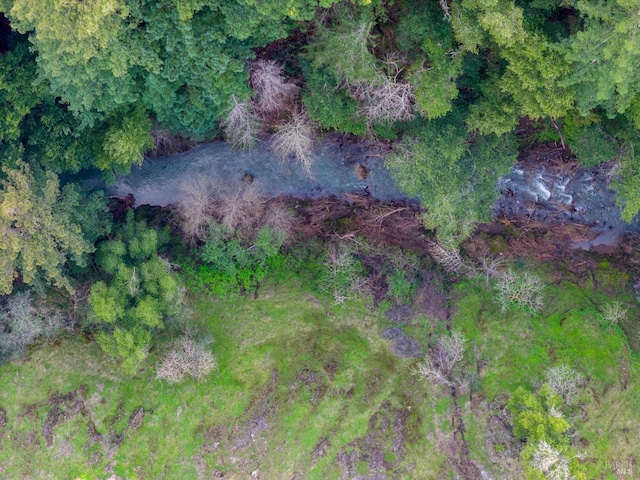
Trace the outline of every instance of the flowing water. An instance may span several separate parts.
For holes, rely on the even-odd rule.
[[[184,186],[194,181],[206,181],[211,187],[213,196],[231,184],[249,180],[258,183],[263,191],[270,196],[286,195],[301,198],[315,199],[331,195],[340,196],[349,193],[363,193],[382,201],[405,200],[407,196],[397,188],[383,164],[382,155],[363,144],[344,144],[334,140],[321,144],[316,150],[314,164],[308,173],[294,160],[278,162],[264,143],[248,153],[233,150],[224,142],[209,143],[180,154],[146,161],[129,175],[118,179],[109,194],[125,196],[132,192],[138,205],[146,204],[164,206],[179,202]],[[520,162],[506,175],[499,180],[496,187],[502,192],[494,207],[495,214],[512,218],[525,216],[546,223],[577,223],[588,226],[599,236],[591,242],[575,243],[574,247],[587,249],[597,245],[616,245],[626,231],[640,231],[640,223],[628,225],[621,218],[619,209],[615,203],[615,192],[609,188],[609,175],[606,167],[590,170],[579,168],[568,173],[537,162]]]
[[[249,178],[258,184],[267,195],[274,196],[282,195],[314,199],[331,195],[341,196],[347,193],[365,193],[383,201],[403,199],[407,196],[399,191],[384,166],[382,156],[359,146],[328,142],[321,145],[315,150],[315,160],[309,172],[305,171],[295,160],[277,161],[271,151],[263,144],[248,152],[233,151],[225,142],[213,142],[177,155],[145,161],[141,167],[134,168],[130,175],[118,179],[109,193],[124,196],[132,192],[138,205],[146,204],[164,206],[179,202],[181,193],[190,182],[204,180],[210,184],[214,196],[230,184]]]

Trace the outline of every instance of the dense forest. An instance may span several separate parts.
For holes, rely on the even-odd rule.
[[[530,149],[550,145],[574,168],[606,167],[624,221],[632,223],[640,207],[640,41],[640,0],[20,0],[0,0],[0,299],[0,393],[0,474],[11,478],[95,478],[116,474],[130,478],[210,478],[259,476],[258,463],[270,478],[441,478],[626,478],[640,460],[635,413],[640,335],[634,322],[640,287],[635,269],[640,259],[632,239],[610,259],[575,251],[560,260],[543,256],[549,238],[512,223],[497,232],[477,227],[493,222],[498,180]],[[240,152],[264,142],[273,152],[273,162],[293,158],[301,171],[309,171],[317,144],[332,134],[352,143],[376,145],[399,189],[420,202],[388,205],[370,199],[330,200],[316,207],[305,199],[267,198],[250,179],[216,192],[205,181],[186,186],[182,202],[167,209],[131,209],[134,199],[110,198],[81,179],[100,174],[108,186],[147,159],[177,154],[205,142],[224,140]],[[142,468],[137,453],[117,453],[127,434],[134,435],[157,404],[132,411],[128,424],[116,402],[136,389],[184,411],[173,395],[193,400],[193,412],[207,416],[197,400],[211,377],[217,403],[229,391],[229,411],[215,412],[232,456],[243,438],[238,429],[263,407],[265,423],[302,421],[275,414],[287,406],[318,419],[353,415],[355,424],[288,439],[315,453],[315,460],[276,464],[272,450],[259,447],[237,464],[201,444],[188,462],[173,451],[155,467]],[[63,375],[74,370],[74,380],[53,382],[25,411],[16,377],[42,382],[29,361]],[[15,452],[55,445],[59,454],[42,454],[61,468],[51,475]],[[380,408],[370,419],[343,394],[329,398],[340,382]],[[375,414],[407,431],[399,445],[386,448]],[[115,377],[87,377],[69,355],[77,350],[89,364],[103,364]],[[606,401],[616,403],[623,426],[602,434]],[[191,420],[182,434],[200,441],[215,429]],[[92,407],[87,388],[100,397],[106,382],[117,393]],[[258,401],[244,401],[242,384],[259,383]],[[286,352],[307,366],[299,372],[286,370]],[[41,443],[29,437],[32,425],[45,417]],[[395,387],[370,386],[382,371]],[[383,459],[376,464],[370,442],[383,444]],[[271,334],[256,317],[275,317]],[[585,234],[578,226],[564,226],[563,234]],[[304,393],[285,396],[287,382]],[[73,453],[59,453],[63,436]],[[433,450],[418,461],[412,455],[421,449]],[[288,320],[301,344],[288,337]],[[299,406],[310,397],[315,410]],[[224,330],[236,320],[239,331]],[[58,423],[68,430],[54,436]]]

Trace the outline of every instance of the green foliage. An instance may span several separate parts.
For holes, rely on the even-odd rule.
[[[167,263],[158,256],[159,241],[156,230],[147,228],[145,223],[133,221],[133,212],[130,210],[126,222],[116,234],[115,238],[100,243],[96,255],[96,263],[103,272],[104,279],[92,285],[89,300],[95,320],[99,323],[102,329],[96,337],[99,344],[109,354],[118,357],[122,362],[123,369],[128,373],[135,373],[146,356],[153,332],[162,329],[166,318],[172,316],[178,316],[183,313],[182,294],[178,281],[170,271]]]
[[[491,218],[493,204],[497,195],[496,186],[498,178],[515,162],[516,146],[511,136],[498,137],[494,136],[472,138],[473,144],[467,140],[466,131],[460,116],[450,115],[443,119],[429,122],[397,149],[398,153],[387,158],[387,165],[399,186],[412,196],[417,196],[427,211],[424,217],[425,227],[438,230],[438,237],[448,249],[455,247],[469,235],[477,223]]]
[[[152,126],[151,122],[143,107],[139,105],[129,113],[115,118],[109,122],[109,126],[105,134],[102,146],[102,153],[95,162],[96,166],[102,170],[112,169],[120,173],[128,173],[131,164],[140,164],[143,159],[142,155],[154,145],[153,139],[149,133]]]
[[[618,158],[619,162],[619,168],[612,182],[612,186],[617,192],[616,202],[622,211],[622,217],[624,221],[631,223],[640,210],[640,159],[637,154],[640,150],[640,136],[637,129],[627,123],[625,124],[615,132],[622,145]]]
[[[570,427],[569,423],[561,415],[563,404],[562,398],[547,387],[543,387],[538,395],[520,387],[512,395],[507,406],[513,417],[513,432],[516,437],[529,443],[534,444],[544,440],[553,445],[559,445],[568,444],[565,434]]]
[[[81,266],[85,265],[88,254],[94,251],[93,244],[99,235],[104,234],[107,225],[104,214],[106,209],[102,194],[96,193],[84,197],[75,185],[67,184],[61,191],[57,175],[51,173],[33,172],[28,164],[19,162],[16,169],[2,168],[7,178],[0,181],[0,230],[4,232],[0,244],[0,290],[7,294],[11,292],[14,280],[20,276],[24,283],[31,284],[41,277],[48,284],[73,292],[71,281],[65,273],[65,266],[69,263]]]
[[[232,293],[245,293],[257,287],[271,271],[281,268],[283,260],[280,251],[285,239],[284,233],[267,227],[261,227],[251,245],[235,236],[229,236],[226,229],[221,225],[211,225],[209,232],[208,239],[202,247],[199,260],[203,263],[198,267],[196,276],[215,293],[223,296]]]
[[[444,117],[452,108],[452,102],[459,96],[456,81],[462,70],[463,55],[458,52],[451,25],[444,17],[440,6],[434,2],[422,2],[411,0],[402,4],[397,27],[396,40],[401,51],[406,53],[411,64],[409,68],[409,81],[415,88],[415,107],[417,112],[429,119]]]
[[[367,128],[366,121],[357,116],[358,102],[350,96],[344,89],[340,89],[330,75],[322,69],[314,70],[309,67],[305,70],[306,83],[302,98],[310,118],[317,122],[322,128],[335,130],[356,135],[361,135],[365,133]]]
[[[374,38],[371,32],[374,20],[371,10],[357,9],[347,4],[342,4],[335,8],[329,25],[325,24],[319,25],[314,40],[308,48],[310,58],[314,67],[318,69],[323,68],[334,78],[340,82],[345,81],[352,84],[373,82],[379,79],[382,71],[382,64],[370,51]]]
[[[615,138],[608,134],[600,124],[592,124],[581,128],[570,129],[569,131],[565,128],[564,135],[568,145],[579,160],[581,164],[586,167],[592,167],[607,161],[615,160],[620,147]]]
[[[575,4],[585,23],[584,29],[575,33],[567,41],[567,58],[573,62],[571,71],[566,83],[575,86],[577,104],[582,114],[586,115],[596,107],[603,107],[609,116],[613,116],[617,113],[625,113],[637,100],[640,94],[640,73],[637,67],[640,57],[640,36],[637,32],[640,25],[640,19],[637,13],[640,3],[636,0],[608,2],[600,2],[579,0]]]

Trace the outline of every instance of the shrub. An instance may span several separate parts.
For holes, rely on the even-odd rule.
[[[294,114],[289,121],[277,127],[276,132],[272,138],[271,147],[276,157],[282,161],[292,157],[299,162],[305,171],[309,172],[313,162],[313,149],[315,138],[314,129],[305,111]]]
[[[165,380],[169,383],[176,383],[185,379],[185,377],[191,377],[198,381],[202,380],[213,371],[218,369],[217,361],[204,344],[196,342],[193,338],[186,336],[173,342],[172,347],[163,357],[157,366],[156,379]]]
[[[224,226],[220,225],[216,228],[210,228],[208,239],[201,249],[200,259],[203,263],[198,270],[197,275],[200,282],[205,284],[215,293],[221,295],[238,292],[245,293],[259,284],[273,268],[278,268],[278,260],[280,249],[284,242],[284,233],[264,227],[258,231],[252,244],[235,237],[228,236]]]
[[[515,306],[522,309],[527,310],[534,314],[538,312],[544,305],[544,300],[543,295],[544,289],[544,285],[541,279],[536,275],[529,272],[517,273],[508,268],[498,279],[495,287],[497,300],[500,305],[503,312],[507,311],[510,307]]]

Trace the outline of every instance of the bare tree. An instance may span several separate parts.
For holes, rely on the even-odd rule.
[[[565,404],[570,405],[574,403],[580,392],[581,387],[585,384],[585,379],[579,372],[566,365],[559,365],[548,369],[545,376],[548,384],[550,388],[563,398]]]
[[[256,110],[264,115],[279,115],[288,110],[294,101],[299,89],[294,83],[287,82],[283,72],[283,67],[274,61],[266,60],[257,60],[252,66],[250,73],[250,85],[255,90],[255,95],[253,100]]]
[[[200,178],[193,178],[180,184],[180,201],[174,206],[173,211],[176,218],[185,238],[190,241],[201,240],[205,238],[207,226],[214,216],[213,211],[213,199],[210,192],[210,184],[206,179]]]
[[[8,297],[5,305],[0,310],[0,352],[7,354],[16,354],[21,355],[26,347],[41,338],[52,339],[65,328],[66,319],[62,311],[37,303],[29,292],[19,292]]]
[[[430,353],[425,356],[424,361],[417,364],[413,373],[434,384],[439,384],[451,386],[458,384],[457,380],[453,378],[453,371],[456,365],[463,359],[466,348],[467,340],[463,333],[458,330],[452,330],[451,335],[440,337]]]
[[[611,327],[615,326],[622,320],[626,319],[627,310],[623,307],[622,303],[618,301],[614,301],[606,304],[602,307],[601,314],[602,321],[606,326]]]
[[[415,99],[414,88],[411,84],[404,82],[398,82],[392,79],[385,77],[381,78],[369,83],[361,83],[356,85],[351,88],[352,94],[360,103],[360,112],[367,120],[368,124],[379,123],[389,123],[409,120],[414,117],[413,106]]]
[[[323,263],[324,269],[323,277],[320,282],[321,288],[331,293],[334,299],[336,305],[341,305],[347,300],[355,299],[367,292],[369,288],[369,284],[367,279],[363,274],[360,264],[351,246],[343,243],[331,244],[328,248],[327,255]]]
[[[266,201],[266,197],[260,187],[255,181],[249,184],[243,183],[233,184],[222,190],[221,195],[221,199],[218,205],[218,211],[224,226],[231,232],[236,231],[240,236],[251,237],[259,227],[259,221],[262,217],[264,212]]]
[[[517,273],[510,269],[506,269],[498,279],[496,284],[497,298],[503,312],[507,310],[510,306],[514,304],[526,309],[535,314],[544,306],[544,285],[541,279],[536,275],[529,272]]]
[[[296,220],[296,216],[292,212],[290,208],[287,208],[285,204],[277,200],[268,203],[266,207],[264,215],[261,221],[263,225],[275,231],[281,232],[284,234],[285,240],[290,239],[294,231],[294,224]]]
[[[428,245],[428,249],[429,253],[436,262],[442,265],[445,270],[449,272],[461,274],[466,274],[471,276],[475,275],[476,271],[475,266],[470,262],[462,258],[458,249],[450,249],[444,248],[439,242],[430,242]]]
[[[260,125],[260,121],[254,111],[253,104],[249,101],[238,102],[235,96],[232,96],[233,107],[222,124],[224,130],[228,141],[233,148],[247,150],[255,146],[258,140],[258,132]]]
[[[183,380],[188,376],[200,381],[207,375],[218,368],[217,362],[212,354],[204,345],[197,342],[189,336],[186,336],[173,343],[172,347],[161,360],[157,367],[156,378],[172,383],[176,383]]]
[[[541,470],[548,480],[568,480],[572,478],[569,467],[569,460],[558,450],[549,445],[546,441],[542,440],[539,444],[533,455],[532,462],[532,466],[536,469]]]
[[[273,136],[271,146],[273,151],[278,158],[283,161],[291,157],[295,158],[308,173],[313,163],[313,148],[315,137],[313,126],[306,113],[303,111],[294,114],[289,121],[277,127],[276,132]]]

